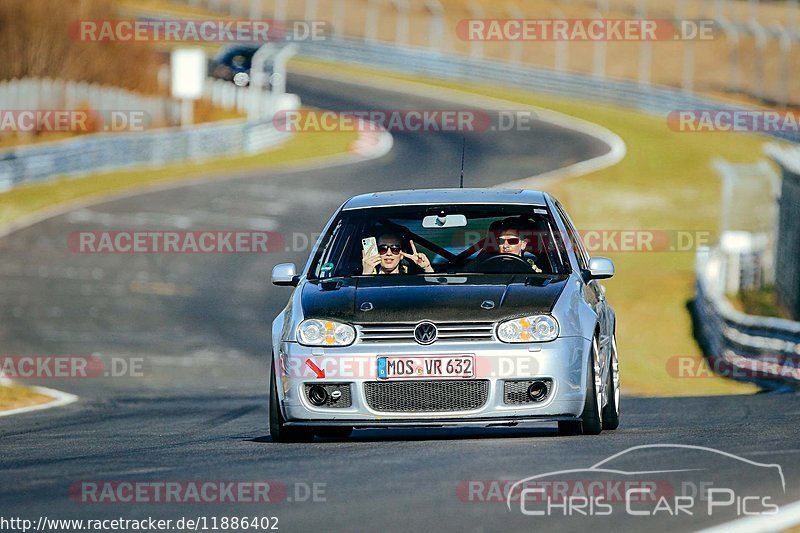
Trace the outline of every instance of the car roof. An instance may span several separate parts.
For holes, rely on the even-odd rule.
[[[466,188],[445,188],[441,189],[418,189],[391,191],[371,193],[354,196],[343,205],[343,210],[411,205],[497,204],[546,206],[545,193],[540,191],[524,189]]]

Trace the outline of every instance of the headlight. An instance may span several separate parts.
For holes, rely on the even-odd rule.
[[[327,320],[309,319],[301,322],[297,330],[297,336],[300,344],[311,346],[347,346],[353,343],[356,337],[355,329],[350,325]]]
[[[497,337],[503,342],[509,343],[542,342],[551,341],[557,338],[559,333],[559,327],[557,322],[552,316],[546,315],[534,315],[510,320],[500,323],[497,329]]]

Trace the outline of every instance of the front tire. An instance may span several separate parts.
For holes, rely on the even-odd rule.
[[[305,428],[298,428],[286,426],[280,409],[277,391],[277,384],[274,361],[271,361],[269,412],[269,423],[270,435],[273,442],[309,442],[313,440],[314,436],[313,432]]]
[[[602,421],[603,429],[614,430],[618,428],[619,424],[619,414],[620,390],[619,369],[616,342],[615,336],[612,336],[611,345],[612,352],[609,361],[608,383],[606,388],[608,397],[608,401],[602,412]]]
[[[568,436],[585,434],[586,435],[596,435],[602,432],[603,424],[599,407],[602,401],[595,364],[598,359],[599,355],[598,341],[596,337],[592,340],[592,351],[589,358],[587,373],[587,381],[585,405],[581,416],[581,420],[573,421],[559,421],[558,426],[560,435]]]

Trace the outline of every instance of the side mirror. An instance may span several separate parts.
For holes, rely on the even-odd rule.
[[[297,286],[299,279],[296,272],[296,267],[294,263],[281,263],[273,267],[271,278],[272,284],[279,286]]]
[[[605,257],[592,257],[589,262],[589,267],[588,271],[589,275],[589,279],[607,279],[612,277],[615,273],[615,268],[613,262],[609,259]]]

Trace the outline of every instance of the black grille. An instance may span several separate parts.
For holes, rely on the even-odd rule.
[[[538,379],[536,380],[517,380],[504,382],[504,404],[517,404],[540,403],[548,398],[552,389],[552,379]],[[540,381],[544,382],[547,388],[547,394],[541,399],[537,401],[533,400],[528,396],[527,389],[534,381]]]
[[[319,385],[325,388],[328,393],[328,397],[325,404],[318,406],[321,407],[346,408],[352,406],[352,400],[350,386],[349,384],[337,384],[322,383],[318,384],[305,384],[304,386],[306,398],[309,398],[309,391],[313,385]],[[341,397],[335,401],[331,398],[331,393],[336,390],[341,391]]]
[[[439,412],[472,410],[480,408],[486,403],[488,396],[489,384],[488,380],[407,380],[405,381],[369,382],[364,383],[367,402],[372,410],[395,412]]]
[[[366,324],[358,326],[360,343],[415,343],[414,330],[417,324],[401,323],[381,323],[379,324]],[[457,323],[436,323],[437,331],[437,342],[489,341],[493,339],[494,323],[490,322],[461,322]]]

